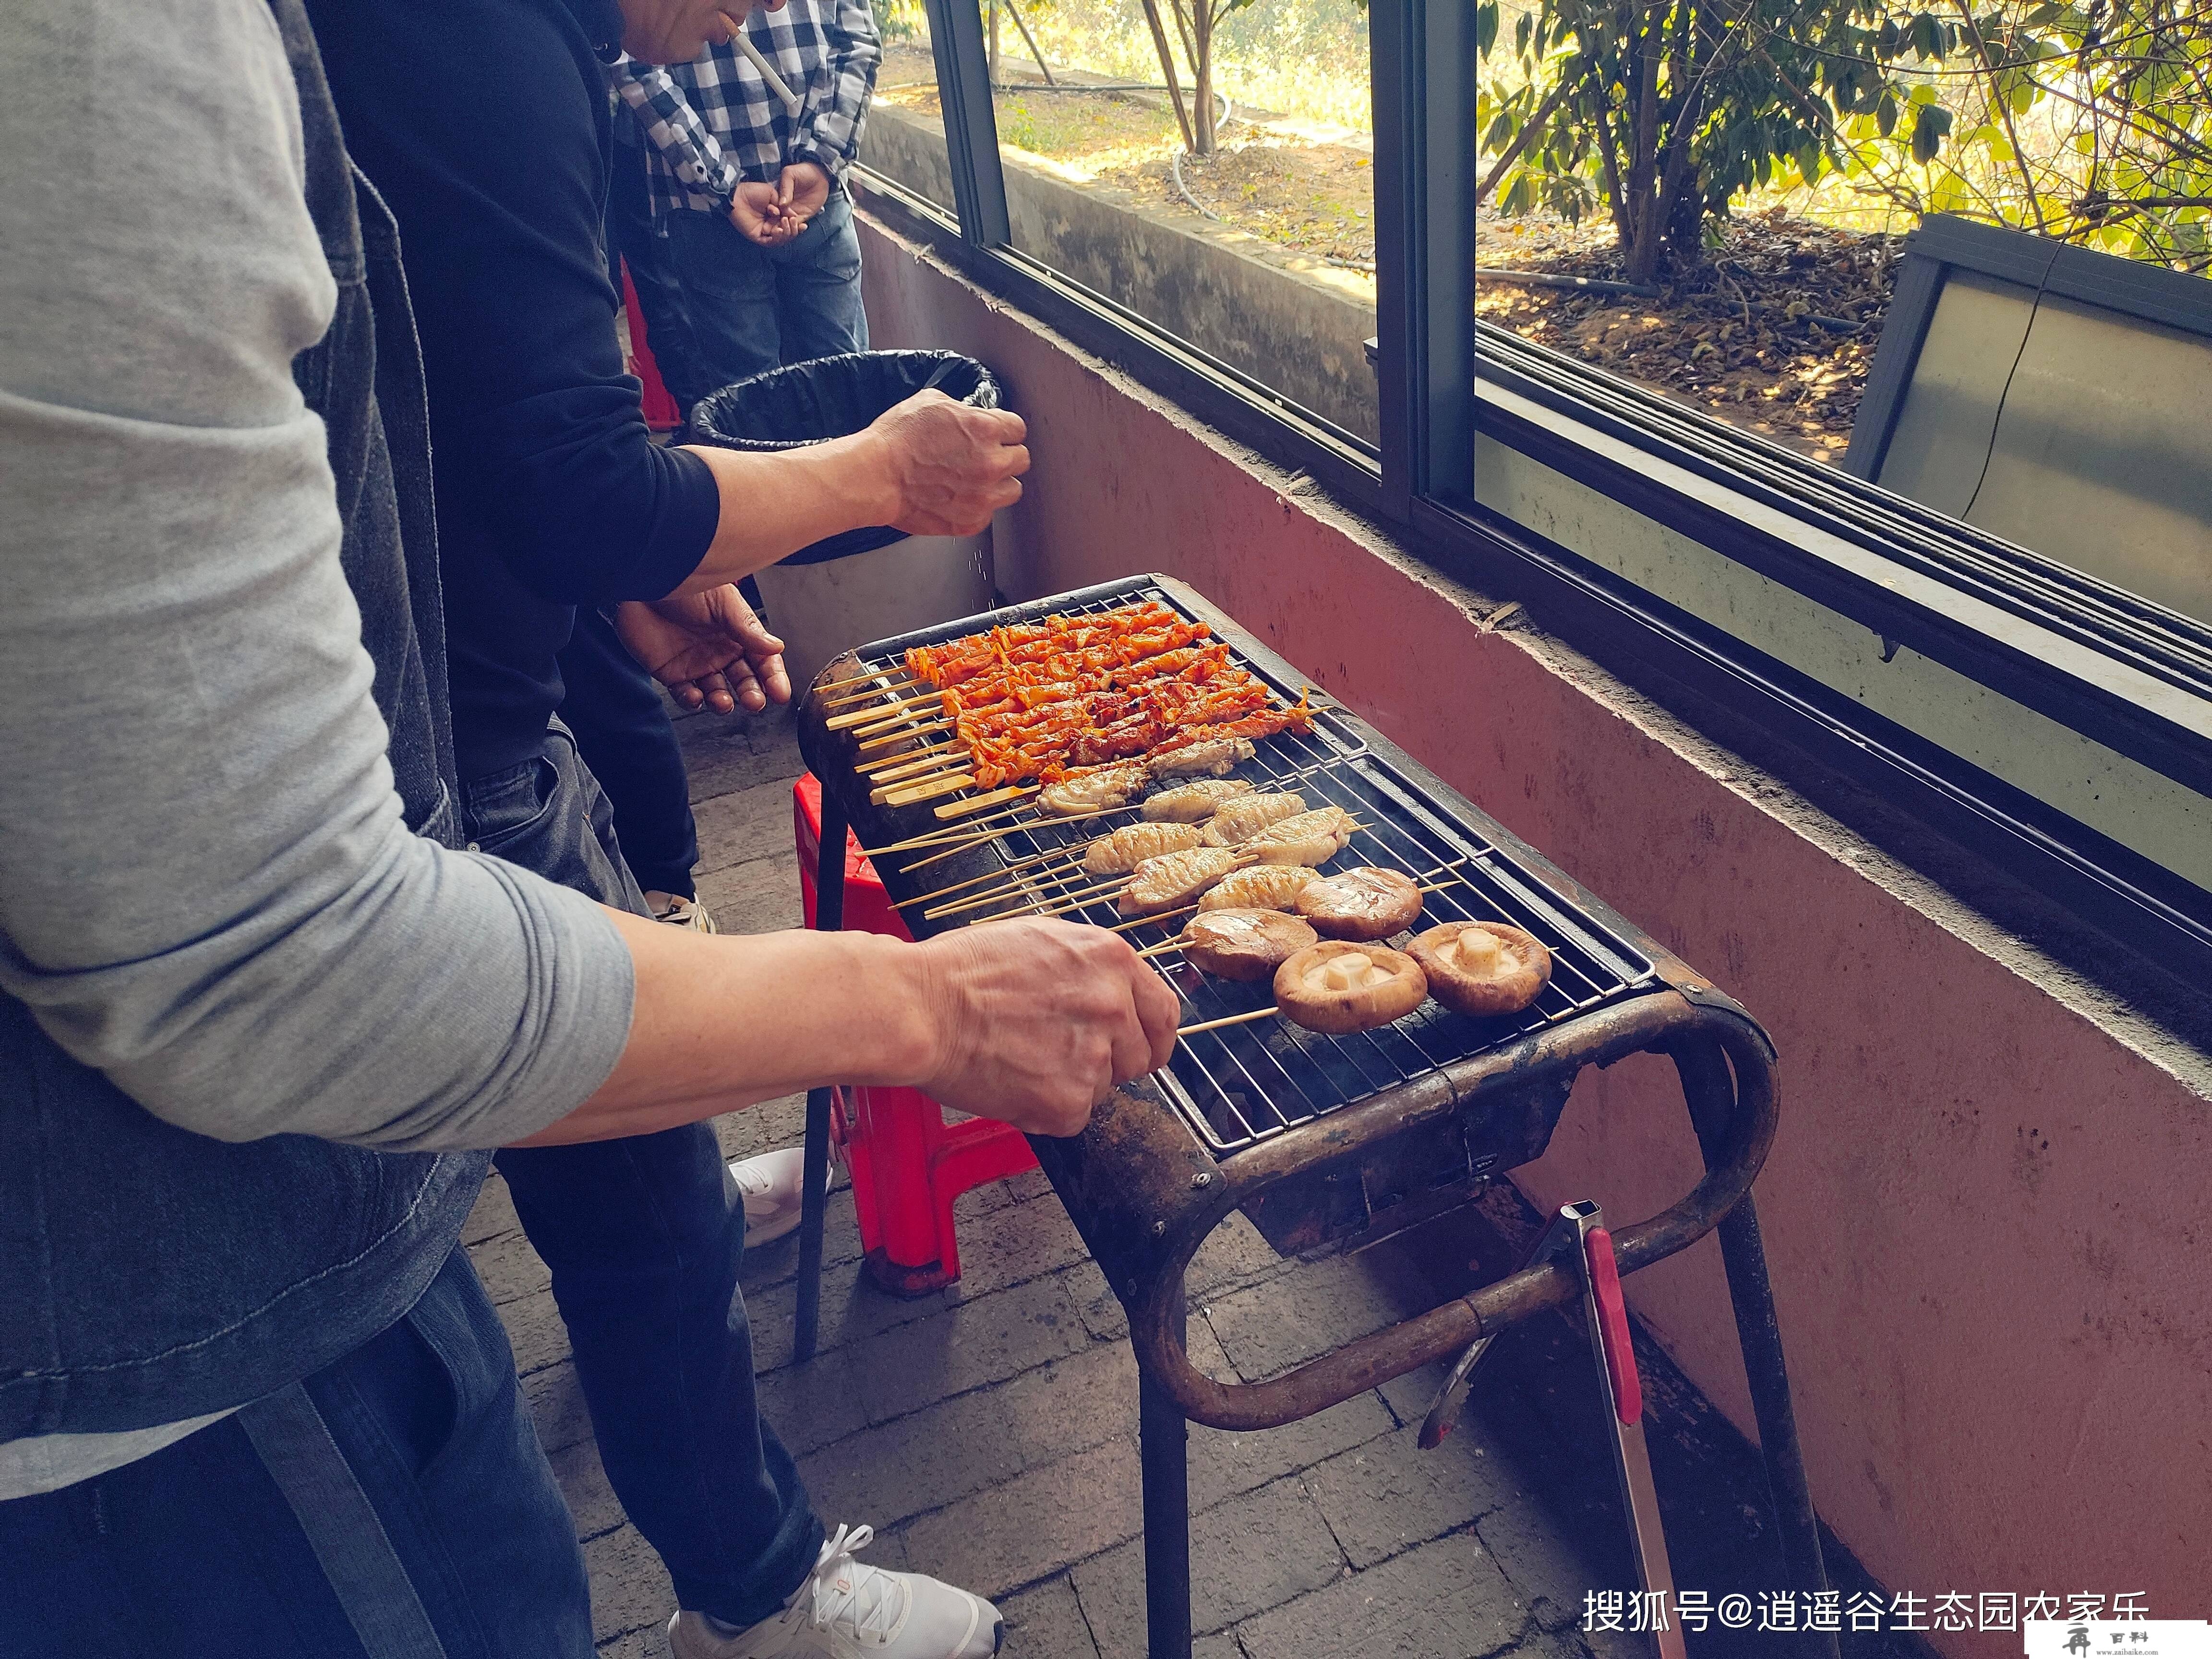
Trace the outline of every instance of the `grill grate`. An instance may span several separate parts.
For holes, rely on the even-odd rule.
[[[1552,951],[1554,974],[1536,1002],[1519,1014],[1478,1020],[1430,1005],[1394,1025],[1344,1037],[1309,1031],[1285,1020],[1261,1021],[1184,1037],[1169,1073],[1153,1079],[1204,1143],[1224,1157],[1437,1070],[1648,988],[1656,979],[1653,962],[1626,941],[1553,894],[1515,858],[1369,748],[1353,726],[1328,708],[1317,708],[1312,730],[1267,738],[1237,775],[1262,787],[1295,787],[1311,805],[1339,805],[1364,826],[1324,871],[1373,864],[1425,879],[1423,927],[1449,921],[1505,921],[1527,930]],[[1034,821],[989,844],[1034,909],[1052,909],[1094,882],[1078,874],[1044,878],[1017,867],[1037,855],[1079,848],[1128,816],[1068,823]],[[1273,1001],[1269,985],[1228,982],[1204,975],[1170,949],[1152,961],[1183,1000],[1186,1025],[1255,1011]],[[1037,611],[1083,615],[1150,599],[1202,621],[1174,594],[1141,580],[1079,605],[1049,603]],[[1112,927],[1123,922],[1109,892],[1063,912],[1071,919]],[[1232,658],[1291,702],[1304,689],[1232,648]],[[1171,939],[1186,918],[1180,915],[1127,931],[1133,942],[1147,945]],[[994,912],[979,908],[943,922],[974,922]],[[896,653],[862,661],[886,672],[897,666]],[[1026,913],[1012,896],[998,914]],[[937,637],[957,637],[957,623]]]

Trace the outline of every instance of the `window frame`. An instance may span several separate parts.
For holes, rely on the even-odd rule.
[[[1474,9],[1461,0],[1373,0],[1369,9],[1375,121],[1379,455],[1257,382],[1012,246],[979,0],[927,0],[958,218],[862,167],[872,204],[977,282],[1279,465],[1314,478],[1345,505],[1378,521],[1445,573],[1528,605],[1577,648],[1694,723],[1746,721],[1781,750],[1761,757],[1819,802],[1830,776],[1840,776],[2168,972],[2212,975],[2212,896],[2043,802],[1634,585],[1480,507],[1474,497],[1475,434],[1498,439],[1813,601],[2128,757],[2202,793],[2212,793],[2212,633],[2156,605],[1554,352],[1475,323]],[[1972,599],[1982,624],[1961,618],[1953,596]],[[2130,693],[2163,686],[2164,708]]]

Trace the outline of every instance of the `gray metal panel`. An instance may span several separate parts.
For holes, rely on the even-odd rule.
[[[1880,484],[2192,616],[2212,621],[2212,339],[2046,293],[2038,307],[2032,288],[1955,268],[1943,288],[1883,458]]]

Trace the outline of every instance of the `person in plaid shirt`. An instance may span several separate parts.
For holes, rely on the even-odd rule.
[[[613,69],[615,84],[652,141],[648,163],[653,213],[692,312],[697,351],[710,383],[719,386],[787,364],[868,348],[860,287],[860,254],[842,178],[857,148],[880,58],[880,40],[866,0],[792,0],[775,9],[754,9],[742,24],[753,47],[775,67],[799,102],[788,108],[732,40],[713,45],[696,60],[661,68],[624,58]]]

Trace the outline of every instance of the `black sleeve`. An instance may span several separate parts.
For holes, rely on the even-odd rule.
[[[604,70],[593,50],[620,32],[612,0],[308,0],[350,151],[397,216],[428,378],[441,532],[486,542],[526,587],[552,602],[583,604],[665,595],[693,573],[712,539],[720,514],[718,485],[698,457],[653,444],[641,416],[639,381],[624,374],[616,330],[617,301],[601,255],[609,125]]]

